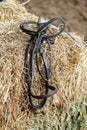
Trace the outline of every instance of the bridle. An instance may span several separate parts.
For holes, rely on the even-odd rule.
[[[38,109],[42,108],[46,102],[48,97],[53,96],[57,91],[57,90],[54,86],[50,85],[50,77],[52,62],[52,50],[51,45],[54,44],[53,38],[61,34],[65,29],[65,23],[63,19],[61,18],[54,18],[49,20],[49,21],[41,23],[41,19],[39,18],[37,22],[25,22],[20,24],[20,27],[22,30],[24,32],[30,36],[31,36],[30,40],[29,41],[29,45],[28,43],[25,52],[24,64],[25,76],[25,80],[27,84],[28,88],[28,92],[29,98],[30,103],[33,108]],[[45,94],[43,95],[34,95],[32,91],[32,78],[34,71],[34,57],[36,57],[36,64],[37,70],[39,74],[43,80],[45,84]],[[49,64],[49,66],[47,62],[47,58],[42,47],[44,45],[42,44],[47,44],[49,48],[50,53]],[[39,56],[39,54],[42,59],[45,71],[45,77],[43,76],[41,70],[40,72]],[[58,28],[58,32],[55,34],[49,34],[49,30],[52,28],[56,28],[54,27]],[[37,105],[36,106],[33,102],[33,99],[37,99],[38,100],[42,99],[41,102]],[[28,29],[28,26],[35,25],[37,29],[36,31],[34,30]],[[58,22],[57,21],[62,23],[57,25],[56,26],[55,22]],[[48,91],[51,90],[51,92]]]

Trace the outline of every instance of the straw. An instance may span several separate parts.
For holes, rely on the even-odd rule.
[[[44,107],[40,111],[36,111],[31,108],[29,103],[28,96],[27,88],[24,77],[24,73],[23,69],[24,65],[24,55],[27,42],[29,40],[29,36],[25,34],[20,30],[19,26],[21,22],[28,21],[37,21],[38,17],[34,15],[29,13],[23,6],[23,5],[18,3],[12,0],[0,3],[0,130],[37,130],[41,129],[42,130],[46,129],[61,130],[67,129],[68,130],[76,130],[80,127],[85,130],[86,128],[86,123],[87,115],[86,111],[87,103],[86,104],[87,96],[87,58],[86,60],[87,54],[87,48],[86,44],[82,38],[76,34],[71,34],[78,42],[80,46],[76,45],[74,40],[71,39],[68,34],[64,33],[56,38],[55,39],[55,44],[52,45],[52,58],[53,56],[52,66],[51,77],[50,82],[56,87],[58,91],[56,95],[49,99]],[[43,92],[43,90],[38,87],[41,86],[41,79],[35,68],[33,79],[34,83],[35,93]],[[47,46],[44,45],[43,47],[46,54],[48,55]],[[34,29],[33,27],[30,28]],[[43,68],[42,69],[43,72]]]

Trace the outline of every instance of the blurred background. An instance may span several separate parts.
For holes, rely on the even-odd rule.
[[[28,9],[29,13],[33,13],[33,14],[46,18],[44,19],[56,17],[60,17],[64,18],[65,22],[66,20],[67,30],[70,32],[77,32],[83,36],[83,34],[86,42],[87,40],[87,0],[30,0],[30,2],[24,6]],[[26,1],[28,0],[20,0],[21,3]]]

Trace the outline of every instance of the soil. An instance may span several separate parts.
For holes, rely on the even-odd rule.
[[[66,27],[69,32],[77,32],[83,36],[84,34],[85,40],[86,42],[87,40],[87,0],[32,0],[26,5],[26,9],[27,8],[29,12],[42,17],[46,18],[61,17],[66,21],[66,25],[67,25]],[[26,0],[21,0],[19,1],[23,2]]]

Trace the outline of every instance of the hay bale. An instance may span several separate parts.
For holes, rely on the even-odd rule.
[[[38,17],[27,12],[25,8],[21,5],[13,0],[8,2],[8,1],[0,3],[0,14],[1,12],[0,19],[0,130],[22,130],[51,129],[55,130],[57,129],[62,130],[66,129],[71,130],[71,129],[75,130],[80,127],[80,122],[83,130],[85,123],[86,111],[85,107],[87,96],[86,94],[87,90],[87,59],[86,61],[87,54],[86,43],[78,36],[74,34],[73,35],[79,42],[79,46],[65,33],[55,38],[55,43],[52,47],[53,55],[53,59],[51,77],[51,82],[58,90],[56,95],[49,99],[46,104],[41,110],[37,111],[31,109],[28,99],[27,87],[23,76],[24,54],[27,42],[30,37],[23,33],[19,28],[20,23],[26,21],[37,21]],[[38,81],[40,81],[40,77],[36,70],[33,78],[34,82],[34,86],[38,87],[42,83]],[[46,52],[46,46],[44,46]]]

